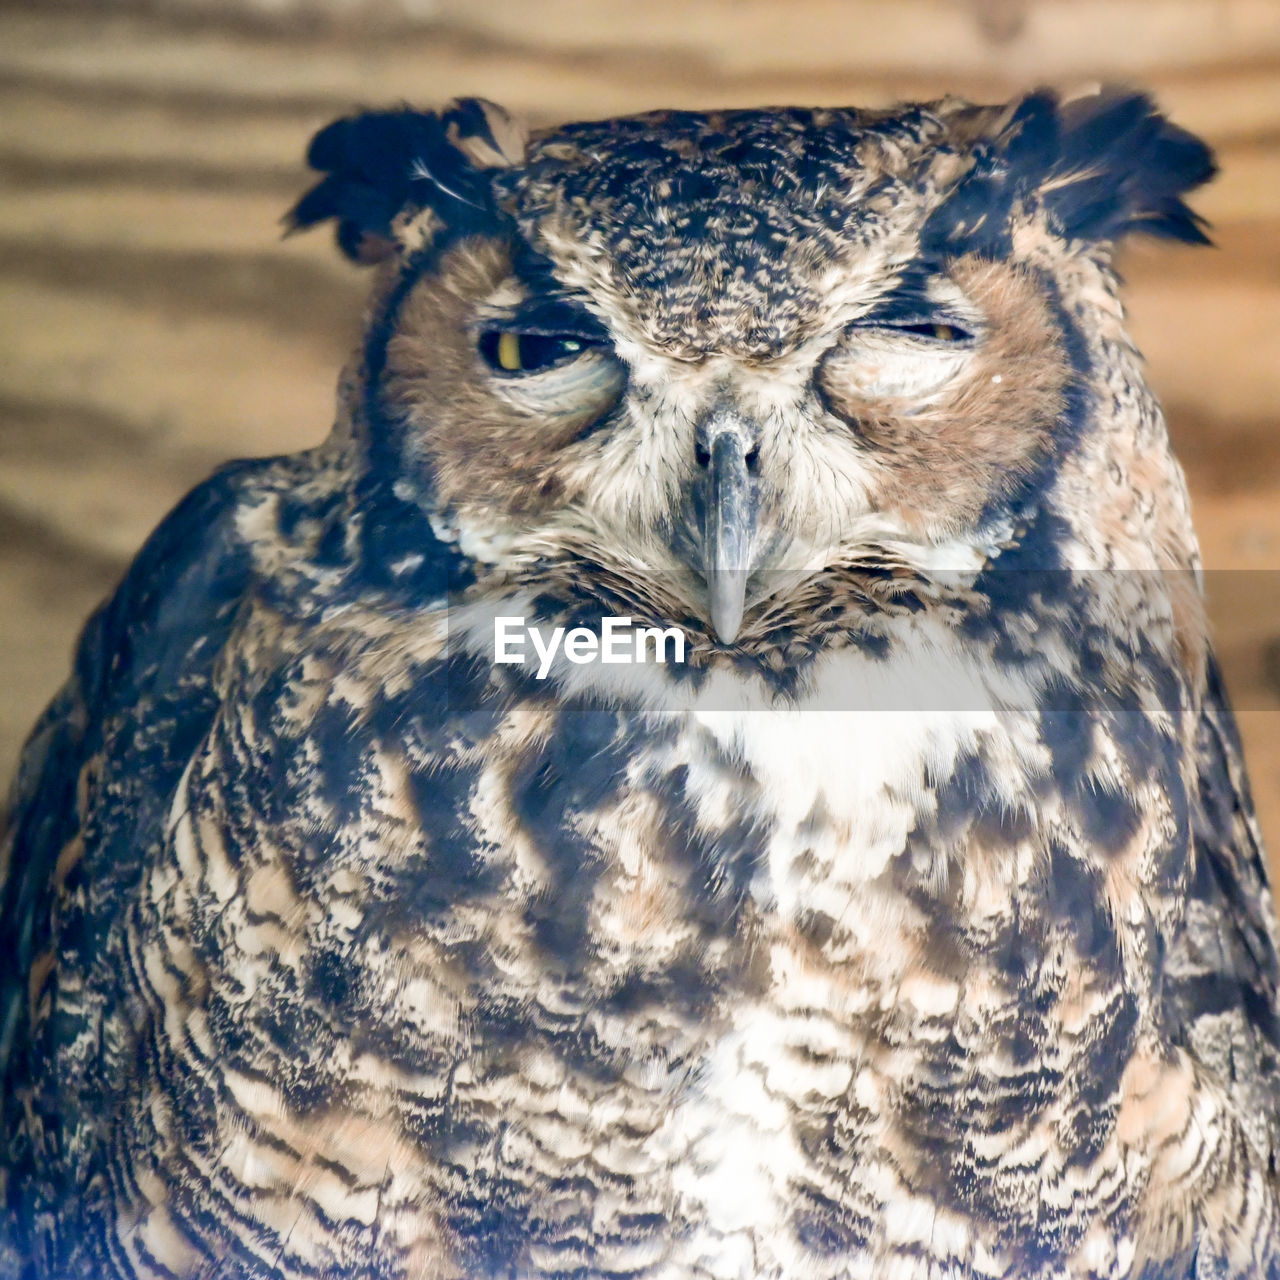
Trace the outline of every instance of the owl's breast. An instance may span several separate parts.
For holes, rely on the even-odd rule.
[[[1015,1274],[1033,1259],[1075,1264],[1077,1250],[1119,1247],[1130,1208],[1116,1123],[1121,1081],[1146,1013],[1110,888],[1078,840],[1079,817],[1061,735],[1074,732],[1081,760],[1090,754],[1088,722],[1063,726],[1031,700],[1019,705],[959,664],[952,682],[873,708],[852,700],[874,659],[851,650],[789,708],[752,706],[750,690],[711,680],[679,715],[626,706],[559,708],[547,744],[561,741],[570,720],[596,715],[597,750],[572,749],[561,787],[555,841],[586,838],[590,850],[555,899],[582,912],[571,979],[601,1062],[630,1075],[609,1101],[629,1098],[626,1123],[601,1127],[595,1139],[635,1177],[622,1194],[638,1221],[659,1222],[672,1274],[872,1275],[892,1261],[913,1275],[987,1259]],[[1130,834],[1143,855],[1162,849],[1168,833],[1154,799]],[[659,1245],[656,1237],[618,1247],[617,1271]],[[1042,1206],[1071,1185],[1070,1207],[1055,1217]],[[546,813],[527,793],[514,809]]]
[[[562,1215],[532,1252],[541,1274],[586,1264],[607,1275],[659,1262],[674,1275],[863,1274],[893,1258],[959,1264],[992,1247],[1011,1185],[1034,1216],[1041,1178],[1055,1178],[1081,1150],[1071,1126],[1108,1027],[1129,1016],[1107,962],[1078,963],[1080,929],[1044,912],[1044,753],[1036,718],[967,704],[825,708],[862,674],[835,664],[830,684],[791,709],[749,707],[750,691],[706,683],[696,704],[675,712],[585,696],[538,707],[521,748],[475,789],[478,845],[504,849],[519,870],[507,884],[507,928],[499,1006],[520,1011],[491,1041],[482,998],[470,1027],[490,1074],[467,1095],[508,1126],[510,1206],[558,1202]],[[1094,1083],[1099,1096],[1114,1086],[1119,1056]],[[530,1062],[548,1073],[548,1088],[529,1084]]]
[[[653,703],[614,689],[491,682],[435,649],[415,680],[310,652],[230,696],[184,777],[125,948],[137,1005],[157,1011],[135,1034],[147,1076],[113,1158],[155,1196],[129,1209],[130,1239],[181,1267],[185,1239],[215,1220],[249,1252],[277,1251],[300,1274],[314,1257],[485,1275],[869,1275],[886,1260],[918,1258],[922,1268],[980,1257],[1009,1199],[1036,1215],[1040,1186],[1083,1158],[1102,1202],[1117,1156],[1107,1109],[1132,1023],[1102,903],[1070,922],[1049,903],[1067,867],[1045,852],[1055,810],[1036,716],[981,705],[964,669],[951,664],[950,700],[858,704],[875,658],[851,650],[785,709],[729,677]]]
[[[781,1275],[847,1274],[851,1256],[871,1268],[909,1257],[956,1264],[984,1246],[975,1207],[938,1199],[940,1165],[966,1160],[963,1143],[989,1140],[1013,1118],[997,1102],[999,1066],[1019,1017],[1018,997],[1002,960],[986,954],[991,933],[1009,929],[1031,857],[1029,799],[1038,755],[1033,721],[959,703],[953,684],[947,704],[858,707],[850,696],[868,660],[855,652],[813,689],[809,705],[765,712],[714,705],[695,710],[670,751],[688,756],[684,787],[696,830],[724,850],[751,849],[750,869],[740,871],[741,928],[749,940],[746,964],[724,984],[722,1027],[707,1039],[697,1074],[668,1113],[663,1137],[683,1153],[672,1165],[671,1182],[686,1215],[688,1263],[718,1275],[749,1275],[764,1259]],[[1006,809],[1023,815],[1006,847],[986,848],[987,867],[963,867],[964,831]]]

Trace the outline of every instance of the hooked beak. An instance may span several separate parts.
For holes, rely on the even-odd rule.
[[[702,544],[711,620],[715,633],[723,644],[731,643],[740,630],[756,530],[756,497],[751,472],[756,446],[745,424],[730,415],[716,415],[706,425],[699,458],[707,472],[706,500]]]

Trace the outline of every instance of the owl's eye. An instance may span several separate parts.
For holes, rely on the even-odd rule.
[[[534,373],[576,359],[595,344],[577,336],[493,330],[481,333],[478,344],[480,353],[494,371],[506,374]]]
[[[626,385],[626,370],[608,341],[585,333],[504,329],[481,330],[475,338],[477,352],[492,375],[486,381],[486,393],[521,414],[529,414],[544,422],[577,422],[582,428],[600,422],[618,402]]]
[[[909,315],[901,319],[868,318],[853,325],[825,357],[818,372],[818,387],[836,416],[854,420],[864,414],[866,402],[876,400],[920,401],[939,393],[961,375],[973,359],[978,342],[975,330],[953,322],[949,316],[929,320]]]
[[[970,341],[973,335],[958,324],[938,321],[923,321],[897,324],[885,324],[885,331],[908,335],[942,343],[957,343]]]

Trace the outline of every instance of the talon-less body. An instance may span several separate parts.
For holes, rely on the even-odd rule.
[[[491,103],[354,117],[318,134],[310,159],[326,175],[293,212],[298,226],[336,218],[345,251],[379,266],[366,336],[342,384],[337,428],[317,450],[226,467],[168,517],[82,638],[74,673],[27,746],[1,862],[0,1026],[5,1132],[0,1268],[29,1280],[113,1277],[640,1278],[1194,1280],[1278,1276],[1275,924],[1238,744],[1204,629],[1186,490],[1122,319],[1109,257],[1127,231],[1203,239],[1180,196],[1212,173],[1208,152],[1133,94],[1060,101],[1049,93],[990,109],[952,101],[881,112],[787,110],[661,115],[567,127],[529,139]],[[547,679],[493,661],[494,619],[599,628],[605,615],[685,629],[692,651],[683,666],[554,663]]]

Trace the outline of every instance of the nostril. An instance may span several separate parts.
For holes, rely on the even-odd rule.
[[[753,429],[751,423],[731,414],[715,413],[706,421],[698,424],[693,436],[695,466],[701,471],[728,469],[739,474],[743,472],[753,475],[758,471],[759,459],[757,439],[759,432]]]

